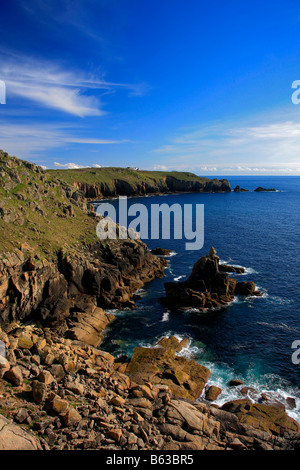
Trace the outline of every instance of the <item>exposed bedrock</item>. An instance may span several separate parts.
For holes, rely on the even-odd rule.
[[[226,269],[223,264],[220,270],[219,258],[216,254],[216,250],[212,247],[209,254],[200,258],[194,265],[192,272],[188,279],[182,282],[171,282],[165,283],[165,287],[166,297],[161,299],[162,303],[167,306],[172,306],[182,308],[196,308],[200,310],[211,309],[226,305],[232,301],[235,295],[262,295],[256,288],[254,282],[239,282],[227,274]],[[231,272],[241,273],[241,271],[229,265],[227,270]]]

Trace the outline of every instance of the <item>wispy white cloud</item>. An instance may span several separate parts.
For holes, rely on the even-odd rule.
[[[84,144],[97,144],[101,145],[112,144],[117,144],[130,142],[130,141],[126,139],[120,140],[109,140],[105,139],[87,138],[79,138],[71,136],[72,137],[65,137],[64,140],[66,142]]]
[[[57,167],[65,169],[72,169],[91,168],[101,168],[102,166],[96,163],[89,165],[83,165],[75,163],[70,162],[66,163],[63,164],[58,162],[54,162],[53,164],[56,168]]]
[[[18,57],[18,55],[8,53],[0,61],[0,78],[6,82],[8,97],[13,96],[33,102],[44,108],[58,110],[72,115],[81,117],[90,116],[99,116],[105,114],[106,112],[100,98],[96,95],[123,89],[128,91],[129,96],[142,96],[146,91],[148,87],[144,84],[137,84],[115,83],[105,80],[103,72],[94,73],[83,72],[79,70],[69,70],[62,67],[58,64],[50,62],[42,62],[38,60],[26,57]]]
[[[90,166],[82,165],[70,162],[68,163],[62,164],[58,162],[53,162],[54,166],[57,167],[65,169],[75,169],[86,168]]]
[[[169,169],[173,168],[214,173],[223,173],[274,174],[279,173],[300,174],[300,122],[296,119],[285,119],[274,121],[274,116],[269,116],[262,121],[252,125],[248,123],[215,123],[177,131],[167,144],[154,150],[160,160],[164,158],[164,166]]]
[[[71,169],[90,168],[101,168],[101,165],[95,163],[91,165],[83,165],[70,162],[66,163],[63,164],[58,162],[54,162],[53,164],[56,168],[57,167],[65,169]]]

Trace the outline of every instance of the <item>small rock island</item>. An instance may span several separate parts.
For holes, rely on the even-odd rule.
[[[200,311],[217,308],[228,305],[233,299],[235,295],[254,296],[261,296],[261,292],[256,290],[255,282],[239,282],[235,279],[229,276],[227,272],[241,274],[244,268],[236,268],[232,266],[220,265],[219,263],[220,259],[217,255],[214,247],[211,247],[209,254],[200,258],[194,265],[192,272],[188,279],[182,282],[171,282],[165,283],[165,287],[166,297],[161,299],[163,304],[170,307],[189,308],[196,308]]]

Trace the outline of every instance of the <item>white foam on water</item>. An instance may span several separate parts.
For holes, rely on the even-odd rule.
[[[135,294],[140,296],[142,297],[147,295],[147,293],[145,289],[143,288],[139,288],[135,293]]]
[[[254,268],[248,267],[243,267],[245,270],[245,272],[240,274],[242,276],[252,274],[258,274],[258,270],[257,272]],[[234,266],[237,267],[239,266]]]
[[[188,359],[192,359],[199,354],[201,350],[196,346],[192,346],[190,341],[190,344],[185,348],[184,348],[178,353],[176,355],[187,358]]]
[[[230,367],[225,364],[217,364],[212,362],[202,361],[198,359],[197,362],[209,368],[211,372],[211,376],[198,400],[201,401],[205,400],[205,392],[208,387],[212,385],[219,387],[223,391],[213,403],[219,406],[221,406],[230,401],[248,398],[254,403],[269,403],[261,400],[262,394],[267,396],[270,405],[273,401],[277,401],[285,405],[287,415],[300,423],[300,390],[292,386],[287,382],[275,374],[259,374],[258,378],[254,371],[249,370],[245,377],[238,377]],[[295,409],[288,409],[286,398],[293,398],[295,401]],[[233,387],[228,384],[233,379],[239,379],[245,383]],[[241,394],[241,389],[245,387],[249,388],[246,394]]]
[[[186,277],[186,275],[181,275],[179,276],[174,278],[173,280],[177,282],[181,279]]]
[[[180,352],[176,352],[176,356],[180,356],[185,357],[189,359],[194,358],[201,353],[202,349],[201,349],[195,345],[192,344],[193,340],[190,336],[186,335],[182,335],[177,333],[175,333],[169,330],[163,335],[158,338],[157,339],[155,343],[154,347],[161,347],[158,344],[159,341],[164,338],[169,338],[173,336],[180,342],[184,339],[188,338],[188,343]]]
[[[189,308],[184,310],[184,312],[189,313],[203,313],[203,310],[198,309],[200,308],[192,307],[194,308]]]
[[[205,400],[205,391],[209,386],[214,385],[221,388],[222,392],[213,403],[219,406],[221,406],[230,401],[247,398],[256,403],[263,403],[262,398],[263,393],[268,399],[271,405],[273,400],[285,404],[287,415],[300,423],[300,390],[292,386],[285,380],[274,374],[262,374],[257,370],[250,369],[241,377],[225,363],[215,362],[206,350],[206,346],[202,343],[196,345],[192,337],[184,335],[168,330],[165,334],[157,338],[154,345],[146,342],[139,345],[143,347],[152,348],[157,348],[161,347],[158,343],[161,338],[175,336],[179,342],[188,337],[188,345],[175,355],[192,359],[211,370],[211,375],[201,395],[198,400],[201,401]],[[244,383],[235,387],[229,386],[229,382],[234,379],[241,379]],[[286,398],[291,398],[295,400],[295,409],[288,409]],[[241,389],[248,386],[247,394],[241,394]],[[280,326],[284,327],[287,325],[283,324]]]
[[[161,258],[165,258],[172,257],[178,254],[177,252],[173,251],[172,250],[169,254],[165,255],[155,255]]]
[[[174,251],[171,251],[171,253],[167,255],[162,255],[162,257],[172,257],[177,255],[178,253]]]
[[[243,268],[245,272],[241,273],[228,273],[231,274],[239,276],[243,276],[255,274],[258,274],[258,271],[257,271],[253,268],[231,263],[230,261],[232,261],[230,257],[229,261],[220,260],[219,263],[221,265],[229,265],[238,268]]]
[[[299,328],[291,327],[288,325],[284,323],[272,323],[260,321],[259,321],[255,323],[259,325],[265,326],[276,329],[282,329],[288,331],[295,331],[295,332],[299,331]]]
[[[269,300],[272,304],[279,305],[288,305],[293,303],[294,301],[293,299],[289,299],[278,296],[272,296],[274,295],[270,296],[269,295]]]

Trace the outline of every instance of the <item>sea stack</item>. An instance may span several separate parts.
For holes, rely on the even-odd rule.
[[[239,282],[235,279],[231,277],[225,272],[220,272],[219,265],[220,260],[214,247],[211,247],[209,254],[200,258],[194,265],[191,275],[186,281],[180,283],[171,282],[165,283],[165,287],[166,297],[161,299],[163,304],[170,307],[189,308],[196,308],[202,311],[219,307],[224,306],[231,302],[235,295],[260,295],[260,292],[256,291],[254,282]]]

